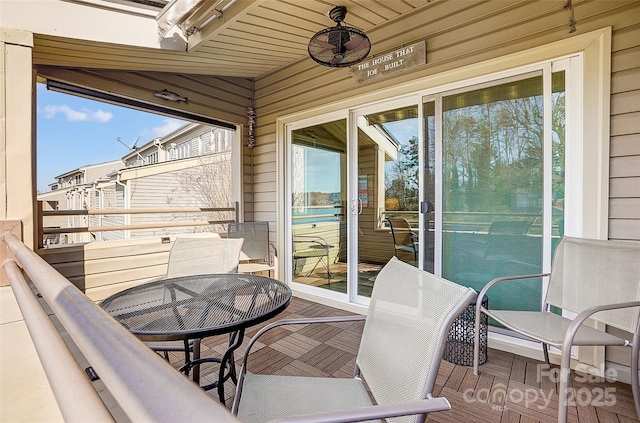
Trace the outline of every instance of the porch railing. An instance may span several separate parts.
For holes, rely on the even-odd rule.
[[[23,316],[64,419],[69,422],[102,421],[111,421],[115,420],[99,397],[85,373],[80,367],[23,276],[24,271],[113,397],[131,421],[155,421],[162,422],[185,421],[209,421],[232,422],[237,421],[223,406],[206,395],[200,388],[178,372],[120,325],[14,235],[9,233],[1,235],[0,244],[4,243],[15,259],[6,260],[3,265]]]
[[[239,221],[239,209],[237,201],[230,207],[202,208],[197,207],[185,208],[120,209],[44,210],[44,202],[38,201],[37,233],[38,247],[43,249],[45,236],[62,234],[133,230],[140,229],[169,228],[192,227],[200,226],[221,225]],[[200,215],[202,220],[160,221],[150,223],[115,225],[88,226],[74,227],[44,227],[44,217],[92,216],[128,215],[151,214],[174,214],[185,215],[189,213]],[[218,219],[212,220],[204,218],[206,213],[222,213],[231,212],[232,219]]]

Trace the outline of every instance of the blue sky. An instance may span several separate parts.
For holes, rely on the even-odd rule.
[[[128,153],[127,148],[116,140],[119,136],[125,144],[131,146],[139,136],[138,146],[154,138],[164,136],[187,122],[173,118],[148,113],[47,90],[45,84],[37,84],[37,187],[40,192],[45,192],[49,184],[55,182],[55,176],[86,165],[116,160]]]

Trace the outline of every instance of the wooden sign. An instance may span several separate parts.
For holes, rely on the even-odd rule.
[[[349,68],[352,74],[358,83],[371,81],[426,64],[426,44],[424,40],[413,44],[399,48],[393,51],[375,56]]]

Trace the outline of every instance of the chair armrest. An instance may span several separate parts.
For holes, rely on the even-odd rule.
[[[640,301],[630,301],[632,302],[617,303],[591,307],[580,312],[571,322],[568,327],[564,337],[562,351],[570,351],[575,336],[580,326],[589,318],[594,314],[603,311],[623,308],[640,307]]]
[[[560,368],[560,380],[558,390],[561,399],[560,406],[566,407],[567,402],[567,397],[571,368],[571,348],[576,334],[581,325],[591,316],[596,313],[602,311],[622,308],[635,307],[640,307],[640,301],[631,301],[633,302],[617,303],[600,306],[595,306],[584,310],[577,315],[571,322],[568,327],[563,340]],[[637,369],[632,365],[632,372],[636,374],[635,376],[632,374],[632,380],[637,381]],[[631,359],[637,359],[637,351],[638,345],[633,346],[636,352],[635,358]],[[627,340],[626,346],[630,345]],[[566,414],[566,409],[564,411]]]
[[[288,418],[274,420],[274,422],[283,423],[291,422],[302,423],[319,423],[323,422],[336,423],[345,423],[381,419],[400,416],[413,415],[441,411],[450,410],[451,406],[447,399],[443,397],[431,398],[403,403],[384,405],[377,405],[349,410],[323,413],[305,416],[296,416]]]
[[[488,282],[482,289],[478,295],[478,300],[476,304],[476,313],[478,313],[482,310],[486,310],[482,306],[482,299],[488,290],[493,286],[499,283],[512,280],[527,279],[537,278],[549,276],[551,273],[544,273],[540,274],[534,274],[520,275],[508,276],[496,278]]]

